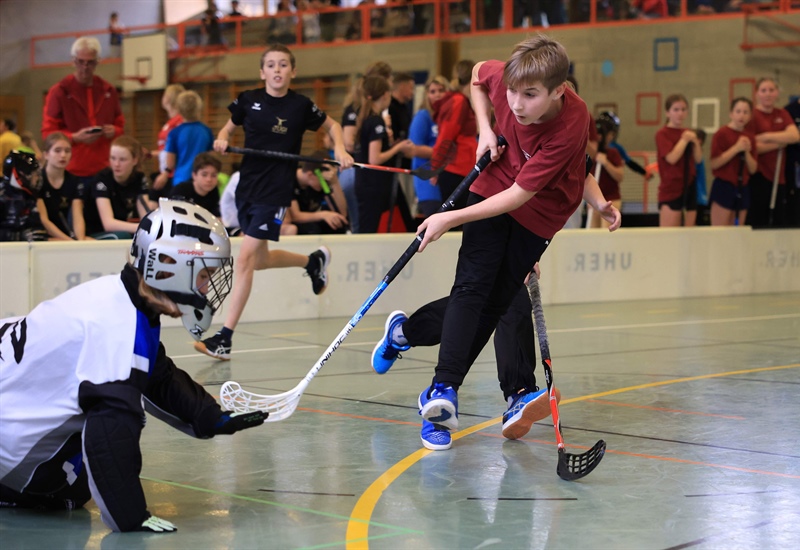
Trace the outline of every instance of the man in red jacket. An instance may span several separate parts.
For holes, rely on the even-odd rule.
[[[43,115],[42,132],[43,138],[56,131],[64,132],[71,140],[73,149],[72,159],[67,167],[68,171],[83,179],[88,179],[107,166],[111,141],[124,132],[124,120],[117,91],[111,84],[94,74],[101,51],[100,43],[95,37],[80,37],[72,44],[71,53],[75,69],[74,73],[61,80],[50,89],[46,97]]]

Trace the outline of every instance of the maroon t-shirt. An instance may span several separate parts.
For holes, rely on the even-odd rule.
[[[756,135],[767,132],[779,132],[784,130],[789,126],[794,124],[793,119],[789,113],[783,109],[776,108],[770,113],[766,113],[756,108],[753,111],[753,117],[745,129]],[[772,181],[774,177],[776,169],[778,149],[772,151],[759,154],[758,159],[758,172],[762,174],[767,180]],[[781,166],[779,172],[779,184],[785,184],[785,154],[781,162]]]
[[[610,174],[607,170],[601,169],[599,183],[600,190],[607,201],[617,200],[621,200],[620,184]],[[621,155],[615,148],[611,147],[605,151],[608,162],[617,167],[622,166],[623,162]]]
[[[749,137],[751,144],[751,154],[757,158],[755,140],[755,136],[749,131],[740,132],[727,126],[722,126],[715,134],[712,140],[711,149],[711,158],[713,159],[719,156],[736,144],[741,136]],[[737,153],[737,155],[726,164],[712,171],[713,177],[735,184],[738,182],[738,178],[741,168],[742,180],[742,185],[746,185],[749,180],[749,173],[745,161],[742,157],[742,153]]]
[[[550,239],[561,229],[580,203],[583,193],[585,174],[585,153],[590,115],[584,102],[569,87],[565,91],[561,110],[554,118],[544,123],[525,126],[518,123],[508,104],[503,77],[504,62],[499,61],[487,61],[480,67],[478,84],[486,89],[494,109],[496,120],[495,133],[508,139],[508,147],[498,161],[490,164],[471,187],[471,191],[485,198],[495,195],[512,186],[515,181],[523,189],[537,193],[519,208],[508,213],[521,225],[539,237]]]
[[[683,196],[684,189],[696,176],[696,167],[693,155],[686,159],[688,153],[688,146],[683,157],[673,165],[666,161],[665,157],[675,146],[686,129],[682,128],[671,128],[664,125],[655,135],[660,183],[658,190],[658,202],[668,202]],[[684,182],[686,167],[688,161],[688,180]]]

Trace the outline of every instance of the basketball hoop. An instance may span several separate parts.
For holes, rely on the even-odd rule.
[[[141,76],[135,75],[133,76],[120,76],[121,80],[136,81],[138,81],[140,85],[142,85],[146,84],[149,79],[149,76]]]

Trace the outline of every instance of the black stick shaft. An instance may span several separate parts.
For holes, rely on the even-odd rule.
[[[474,167],[470,172],[462,181],[442,205],[437,212],[438,213],[453,209],[456,201],[470,186],[491,161],[491,152],[487,151],[478,161]],[[418,250],[426,231],[419,233],[403,254],[387,273],[383,280],[385,285],[391,283]],[[498,135],[498,146],[505,146],[507,143],[504,137]]]

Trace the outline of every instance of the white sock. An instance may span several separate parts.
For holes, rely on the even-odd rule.
[[[403,346],[409,343],[403,333],[403,324],[398,324],[393,330],[391,335],[392,341],[396,344]]]

